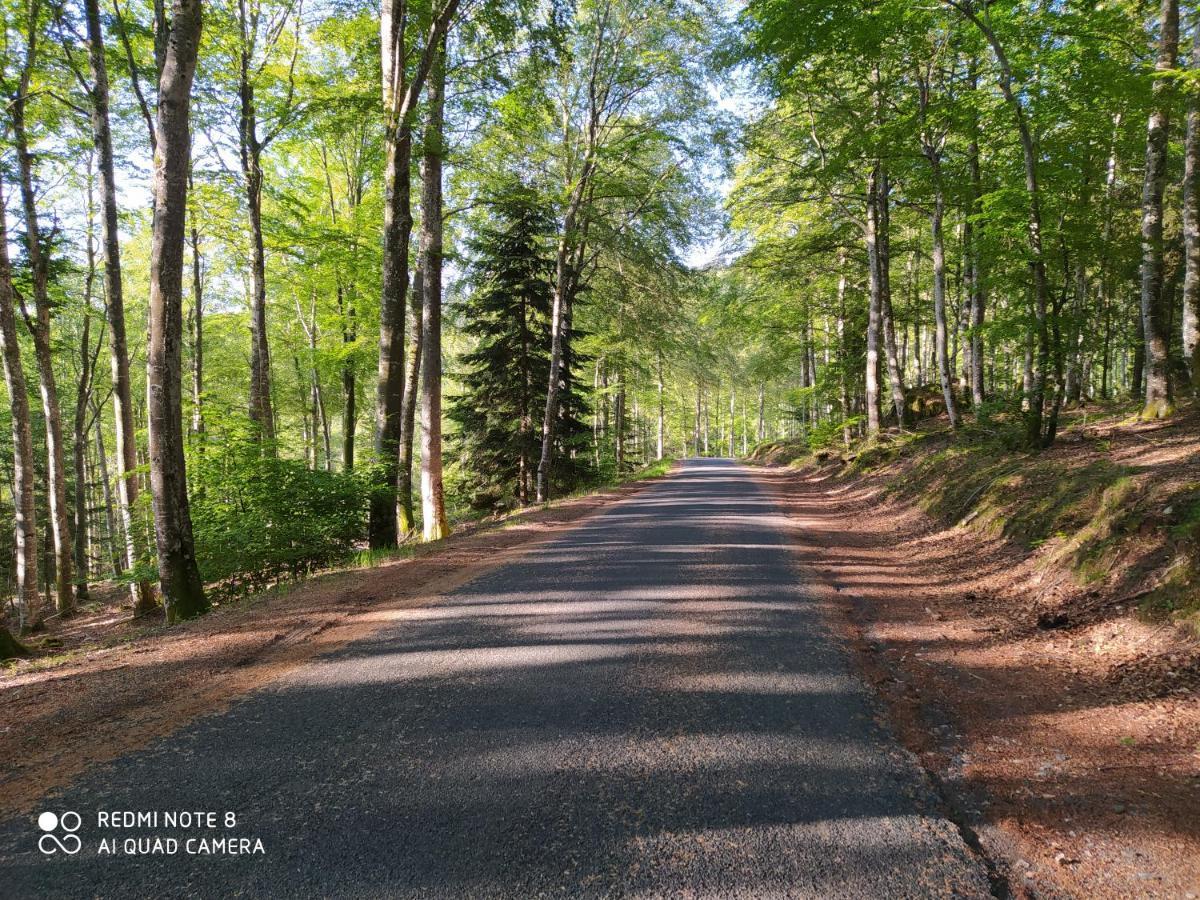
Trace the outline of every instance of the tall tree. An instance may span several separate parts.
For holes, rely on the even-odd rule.
[[[238,44],[239,152],[250,234],[250,276],[251,336],[249,414],[265,440],[273,443],[275,432],[269,345],[267,328],[266,267],[263,228],[263,154],[291,122],[296,111],[295,96],[296,63],[300,47],[300,26],[303,9],[302,0],[291,0],[277,7],[264,9],[263,0],[238,0]],[[269,72],[269,65],[280,50],[291,56],[286,66],[285,85],[271,106],[265,132],[260,131],[263,95],[259,83]],[[288,29],[290,19],[294,31],[290,46],[282,40]]]
[[[4,376],[9,398],[13,447],[14,524],[16,575],[16,593],[23,625],[26,630],[40,628],[44,615],[38,575],[39,562],[35,496],[36,478],[33,456],[31,420],[27,389],[17,332],[13,275],[9,257],[5,199],[3,195],[3,182],[0,174],[0,349],[3,355]],[[21,654],[25,651],[0,622],[0,658]]]
[[[124,541],[125,566],[132,569],[146,556],[143,532],[133,517],[138,495],[137,452],[121,264],[117,195],[110,112],[110,91],[104,40],[98,0],[84,0],[89,63],[91,80],[85,87],[90,101],[92,136],[96,154],[100,199],[101,240],[104,294],[107,313],[114,412],[116,425],[117,490]],[[151,582],[138,578],[131,585],[135,617],[146,614],[156,609],[157,602]]]
[[[154,197],[153,231],[150,267],[150,328],[147,366],[151,480],[160,585],[168,622],[194,617],[209,609],[196,559],[187,485],[182,418],[182,300],[186,205],[191,146],[189,112],[202,24],[201,0],[172,0],[169,33],[162,61],[155,123],[156,149],[153,187]]]
[[[539,439],[535,418],[548,365],[548,345],[553,267],[554,223],[533,190],[519,184],[509,184],[490,200],[490,220],[474,227],[467,248],[474,260],[467,274],[471,290],[460,308],[463,332],[474,341],[473,348],[460,358],[462,392],[450,400],[448,415],[456,426],[449,441],[466,480],[471,504],[480,509],[507,508],[515,503],[523,506],[533,502]]]
[[[433,541],[448,536],[450,529],[445,509],[442,452],[442,349],[441,336],[443,257],[443,199],[444,107],[446,76],[446,39],[444,33],[439,39],[429,78],[428,109],[424,139],[424,154],[422,168],[421,241],[423,300],[421,318],[421,382],[420,387],[422,528],[424,541]]]
[[[1189,369],[1193,390],[1200,393],[1200,94],[1194,86],[1188,96],[1184,161],[1182,216],[1185,264],[1181,326],[1183,355]],[[1193,14],[1193,30],[1190,66],[1193,72],[1200,72],[1200,10]]]
[[[386,149],[383,260],[375,434],[377,474],[371,499],[368,540],[374,549],[396,545],[398,538],[396,501],[404,387],[405,323],[409,246],[413,221],[411,209],[411,164],[413,127],[419,99],[440,43],[459,7],[459,0],[442,0],[427,17],[411,16],[406,0],[385,0],[381,20],[381,35]],[[424,20],[424,34],[409,34],[409,30],[419,30]],[[410,51],[416,59],[410,69]]]
[[[1043,247],[1042,200],[1038,168],[1038,153],[1026,106],[1018,95],[1016,79],[1004,45],[991,23],[987,4],[980,6],[971,0],[942,0],[975,26],[991,48],[997,64],[997,84],[1012,113],[1021,146],[1026,196],[1026,236],[1028,248],[1028,263],[1033,289],[1033,310],[1031,336],[1036,344],[1036,353],[1033,357],[1026,420],[1026,443],[1037,449],[1044,444],[1043,425],[1047,374],[1050,352],[1048,313],[1050,303],[1049,290]]]
[[[39,386],[46,426],[48,491],[55,564],[56,604],[59,616],[69,617],[76,608],[72,575],[73,548],[69,531],[63,426],[53,358],[51,327],[53,306],[49,291],[49,246],[43,244],[44,238],[40,228],[34,177],[35,159],[30,142],[28,114],[32,80],[38,60],[42,26],[42,8],[39,0],[28,0],[24,10],[26,21],[24,52],[16,84],[10,87],[9,107],[25,224],[25,239],[35,311],[31,316],[21,297],[21,311],[33,338],[39,377]]]
[[[1142,200],[1142,227],[1141,314],[1145,345],[1145,392],[1142,419],[1155,419],[1168,415],[1172,410],[1170,373],[1167,299],[1164,295],[1163,228],[1163,197],[1166,177],[1171,103],[1174,95],[1171,81],[1165,74],[1175,68],[1178,49],[1178,0],[1162,0],[1160,7],[1159,32],[1152,101],[1147,128],[1145,173]]]

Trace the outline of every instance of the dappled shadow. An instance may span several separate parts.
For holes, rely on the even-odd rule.
[[[85,830],[86,853],[69,861],[37,859],[26,822],[0,830],[0,856],[18,888],[107,895],[195,893],[490,896],[654,894],[869,896],[987,895],[987,883],[910,760],[876,721],[871,700],[792,569],[778,510],[747,474],[727,463],[704,461],[593,518],[561,538],[462,587],[436,605],[398,612],[393,625],[306,666],[269,688],[76,785],[55,803],[91,815],[95,809],[219,808],[238,812],[240,834],[263,837],[268,856],[231,859],[108,859],[94,855],[95,829]]]

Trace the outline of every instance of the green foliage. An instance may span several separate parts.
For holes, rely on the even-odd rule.
[[[458,309],[462,332],[474,340],[474,347],[461,357],[461,392],[450,401],[447,415],[458,426],[449,443],[459,472],[458,485],[473,509],[495,511],[531,500],[540,446],[541,405],[549,370],[550,313],[553,271],[553,224],[534,192],[521,184],[508,185],[491,203],[491,221],[480,225],[467,246],[474,257],[470,277],[471,290]]]
[[[249,423],[234,415],[210,422],[204,443],[195,442],[188,457],[192,488],[192,516],[198,564],[205,581],[220,583],[225,591],[244,590],[263,585],[282,576],[296,577],[347,558],[365,532],[367,493],[365,478],[309,468],[300,462],[277,457],[253,437]]]

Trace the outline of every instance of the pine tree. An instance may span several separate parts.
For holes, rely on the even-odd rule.
[[[467,246],[474,261],[470,275],[471,292],[458,309],[465,333],[476,342],[473,350],[462,357],[463,371],[458,375],[464,391],[450,402],[448,414],[458,429],[449,443],[466,478],[465,487],[473,507],[499,509],[533,502],[541,435],[539,419],[544,385],[549,373],[550,317],[554,268],[554,222],[531,189],[518,183],[504,189],[492,204],[491,222],[479,228]],[[590,475],[585,401],[572,387],[571,371],[580,361],[569,355],[566,383],[555,442],[555,492],[574,489]]]
[[[492,206],[492,221],[480,228],[467,246],[474,260],[470,275],[471,291],[459,309],[464,331],[477,345],[461,359],[465,369],[460,376],[463,392],[451,400],[447,414],[458,427],[450,443],[462,472],[467,473],[466,489],[473,507],[498,508],[531,502],[541,433],[535,422],[548,367],[549,317],[551,298],[553,222],[530,189],[518,184],[505,189]]]

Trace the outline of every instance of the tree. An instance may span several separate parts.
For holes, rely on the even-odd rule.
[[[444,142],[444,102],[446,75],[446,41],[444,33],[439,40],[431,70],[422,172],[421,242],[423,301],[421,313],[421,387],[420,391],[422,528],[424,540],[428,542],[448,536],[450,530],[445,509],[442,463],[442,361],[441,320],[443,261],[442,159]]]
[[[474,347],[461,357],[463,391],[449,402],[449,417],[457,427],[450,441],[474,508],[503,509],[515,504],[525,506],[533,501],[540,435],[533,423],[548,367],[548,345],[553,269],[554,223],[535,191],[517,182],[503,187],[490,205],[490,220],[477,226],[467,248],[474,259],[469,274],[471,290],[458,312],[463,332],[475,341]]]
[[[7,85],[12,132],[18,167],[21,204],[25,222],[25,244],[35,311],[31,316],[22,297],[18,296],[23,317],[33,338],[43,412],[46,420],[50,518],[54,550],[57,612],[64,617],[72,615],[76,607],[72,574],[73,551],[68,522],[67,493],[62,419],[52,349],[52,304],[49,292],[49,245],[40,228],[34,177],[35,159],[30,144],[28,113],[33,79],[38,62],[42,24],[42,10],[39,0],[29,0],[25,8],[25,44],[16,83]]]
[[[1155,70],[1158,75],[1154,83],[1152,103],[1147,126],[1145,173],[1142,200],[1142,228],[1141,314],[1145,345],[1145,381],[1144,404],[1141,414],[1142,419],[1155,419],[1169,415],[1172,410],[1166,303],[1164,295],[1163,226],[1163,197],[1166,177],[1172,84],[1164,74],[1175,67],[1178,48],[1178,0],[1162,0],[1160,9],[1158,48]]]
[[[36,508],[35,502],[36,478],[34,470],[31,421],[27,389],[17,332],[12,268],[9,257],[5,199],[3,195],[3,182],[0,178],[0,348],[2,352],[5,382],[8,391],[11,415],[13,447],[14,527],[16,550],[16,592],[25,631],[40,628],[43,620],[42,600],[39,589]],[[0,659],[22,654],[25,650],[9,633],[7,627],[0,625]]]
[[[237,36],[238,146],[250,235],[250,279],[251,335],[249,415],[267,442],[273,444],[275,432],[269,344],[267,328],[266,267],[263,231],[263,154],[292,122],[297,111],[295,88],[297,60],[300,47],[300,26],[303,8],[302,0],[294,0],[273,6],[263,0],[237,0]],[[283,54],[283,75],[275,71],[276,56]]]
[[[376,409],[375,444],[378,471],[371,503],[369,544],[375,548],[394,546],[399,538],[396,507],[398,464],[404,388],[404,321],[408,283],[408,253],[412,226],[411,199],[411,156],[413,127],[419,98],[441,41],[459,7],[459,0],[443,0],[424,20],[424,33],[415,38],[408,30],[421,28],[420,16],[409,17],[406,0],[385,0],[381,22],[386,161],[385,166],[384,246]],[[409,71],[409,50],[417,60]]]
[[[138,495],[136,432],[134,428],[132,392],[121,265],[115,166],[110,117],[110,91],[104,41],[98,0],[84,0],[88,54],[91,77],[90,85],[79,77],[90,100],[92,136],[96,154],[99,188],[104,297],[108,324],[114,412],[116,424],[117,493],[124,537],[125,566],[132,569],[144,559],[146,554],[141,530],[134,521],[134,510]],[[144,615],[156,609],[157,603],[151,582],[137,578],[131,585],[135,616]]]
[[[209,607],[197,565],[188,496],[184,450],[181,367],[183,265],[187,192],[191,144],[189,114],[191,93],[202,26],[201,0],[174,0],[158,89],[158,106],[155,121],[156,149],[153,189],[154,194],[153,241],[150,265],[150,329],[147,369],[150,436],[150,467],[160,586],[169,623],[205,613]]]

